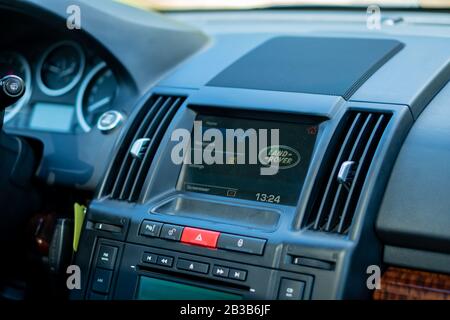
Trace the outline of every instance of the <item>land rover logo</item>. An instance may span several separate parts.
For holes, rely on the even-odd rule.
[[[286,169],[291,168],[297,165],[301,161],[301,157],[298,151],[288,146],[282,145],[277,145],[273,146],[270,146],[263,149],[259,152],[259,161],[264,165],[277,165],[281,169]]]

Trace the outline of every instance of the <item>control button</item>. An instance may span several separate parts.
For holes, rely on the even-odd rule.
[[[217,247],[223,249],[236,251],[248,253],[253,254],[262,255],[266,241],[266,240],[259,239],[227,234],[220,234],[218,242]]]
[[[95,229],[99,231],[104,231],[114,233],[121,233],[122,231],[122,227],[114,225],[102,223],[95,223],[94,228]]]
[[[229,275],[229,268],[220,266],[214,266],[212,272],[212,273],[214,276],[227,278]]]
[[[278,296],[278,299],[283,300],[301,300],[303,297],[303,295],[305,287],[305,282],[301,281],[286,279],[282,279],[280,289]]]
[[[100,245],[97,258],[97,267],[101,267],[107,269],[113,270],[115,264],[118,248],[106,245]]]
[[[247,271],[235,269],[230,269],[229,274],[229,278],[236,280],[244,281],[246,280],[247,272]]]
[[[144,220],[140,228],[140,235],[141,235],[152,237],[159,237],[163,224],[161,223],[148,220]]]
[[[147,252],[143,254],[142,258],[142,262],[145,263],[152,264],[156,264],[157,262],[157,255],[152,253],[147,253]]]
[[[178,259],[177,263],[177,267],[178,269],[190,271],[200,273],[207,274],[209,269],[209,264],[191,261],[183,259]]]
[[[181,238],[181,242],[186,243],[207,247],[216,248],[218,238],[220,234],[219,232],[194,228],[185,227]]]
[[[97,268],[94,274],[92,286],[92,290],[101,293],[108,293],[110,288],[112,277],[113,272],[110,270],[103,269]]]
[[[111,131],[120,125],[124,119],[124,118],[123,114],[115,110],[109,110],[102,114],[99,119],[97,123],[97,128],[101,131],[105,133]]]
[[[162,266],[171,267],[172,267],[173,263],[173,259],[172,257],[162,256],[158,256],[157,259],[157,264]]]
[[[171,240],[179,241],[181,237],[181,235],[183,231],[183,227],[175,225],[165,224],[164,224],[162,228],[161,234],[161,238],[163,238]]]

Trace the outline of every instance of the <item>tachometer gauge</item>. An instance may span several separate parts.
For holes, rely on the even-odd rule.
[[[76,105],[77,116],[81,127],[85,132],[89,132],[93,126],[95,126],[100,116],[111,108],[115,98],[117,89],[117,83],[114,75],[104,62],[102,62],[94,67],[88,74],[81,85],[78,93]]]
[[[43,55],[38,64],[37,71],[37,83],[42,92],[50,96],[58,96],[66,93],[73,89],[80,80],[84,71],[85,61],[85,57],[83,51],[79,45],[70,41],[63,41],[51,46]]]
[[[0,78],[1,78],[7,75],[16,75],[20,77],[25,81],[26,91],[23,97],[13,105],[8,107],[5,111],[4,121],[5,123],[12,119],[21,109],[28,101],[31,95],[31,69],[29,64],[25,57],[18,53],[12,52],[5,52],[0,54]]]

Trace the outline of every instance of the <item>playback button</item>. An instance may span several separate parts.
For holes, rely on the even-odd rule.
[[[209,264],[192,261],[183,259],[178,259],[177,264],[177,268],[183,270],[199,273],[207,274],[209,269]]]
[[[164,256],[158,256],[157,259],[156,263],[159,265],[167,267],[172,267],[174,259],[172,257]]]
[[[229,274],[229,268],[221,266],[214,265],[216,266],[213,267],[212,274],[215,276],[219,277],[228,278]]]

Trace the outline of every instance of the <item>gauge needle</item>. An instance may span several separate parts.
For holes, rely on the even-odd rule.
[[[72,73],[73,73],[76,67],[75,63],[74,65],[73,63],[69,68],[62,70],[59,75],[60,77],[64,77],[71,74]]]
[[[87,108],[88,112],[90,112],[90,113],[102,107],[107,104],[111,101],[111,97],[106,97],[94,103]]]
[[[51,72],[54,73],[58,74],[59,73],[62,71],[61,68],[57,67],[59,66],[52,65],[48,65],[47,69]]]

